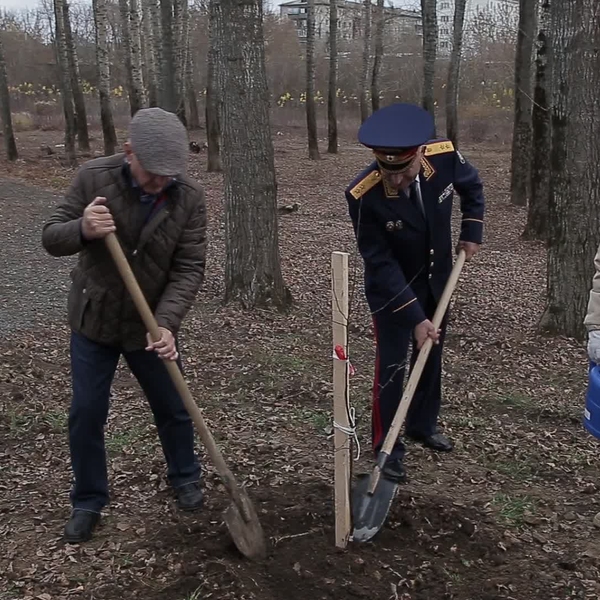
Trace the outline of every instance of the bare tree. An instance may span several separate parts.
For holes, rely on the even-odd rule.
[[[68,65],[68,56],[64,25],[64,17],[65,7],[64,0],[54,0],[55,22],[55,45],[59,77],[65,123],[65,149],[67,157],[70,163],[74,165],[76,161],[75,141],[76,131],[75,115],[73,103],[73,96],[71,82]]]
[[[158,102],[158,83],[157,70],[156,43],[154,37],[154,32],[155,28],[152,21],[154,16],[157,12],[157,5],[156,0],[142,0],[142,21],[144,49],[144,62],[146,69],[146,86],[148,90],[148,101],[150,106],[157,106]]]
[[[327,152],[334,154],[338,152],[337,100],[338,58],[338,0],[330,0],[329,4],[330,8],[329,23],[329,75],[328,98],[328,148]]]
[[[448,76],[446,92],[446,123],[447,137],[456,145],[458,145],[458,96],[460,77],[460,67],[462,56],[462,52],[464,25],[464,21],[466,6],[466,0],[456,0],[455,3],[453,25],[453,43],[448,72]]]
[[[221,47],[217,39],[217,6],[214,0],[209,0],[209,45],[207,57],[207,64],[205,112],[207,143],[207,172],[218,172],[222,170],[220,143],[221,134],[219,116],[219,98],[223,91],[218,88],[219,78],[216,71],[222,63],[220,52]]]
[[[176,73],[175,68],[176,52],[174,38],[174,16],[173,3],[178,0],[160,0],[160,16],[162,35],[161,55],[160,100],[161,107],[166,110],[173,112],[177,112],[180,99],[179,94],[179,90],[176,85]]]
[[[422,102],[423,108],[430,112],[435,118],[435,107],[434,90],[435,70],[437,54],[438,34],[436,0],[421,0],[421,7],[423,26],[423,95]]]
[[[369,116],[368,89],[368,83],[371,61],[371,44],[372,40],[371,27],[372,9],[371,0],[364,0],[363,18],[364,22],[363,35],[363,47],[362,68],[360,84],[360,106],[361,122],[364,122]]]
[[[537,10],[537,2],[533,0],[520,0],[519,11],[519,22],[517,40],[517,49],[515,59],[515,79],[514,94],[515,100],[513,137],[511,167],[511,203],[526,207],[529,195],[530,155],[531,130],[532,62],[533,39],[535,35]]]
[[[551,35],[549,44],[552,49],[551,64],[553,82],[552,89],[552,148],[548,238],[547,305],[540,324],[543,331],[583,339],[585,335],[583,321],[594,270],[593,259],[600,240],[600,105],[597,100],[597,91],[600,86],[600,60],[597,49],[600,44],[600,21],[597,17],[597,0],[553,0],[551,6]]]
[[[550,0],[539,0],[539,24],[536,47],[534,101],[532,111],[531,171],[530,188],[530,194],[526,227],[523,234],[524,239],[546,240],[548,226],[548,208],[550,177],[551,147],[552,143],[550,101],[551,87],[551,75],[548,65],[548,57],[549,53],[548,38],[550,27]]]
[[[122,38],[122,42],[128,91],[130,102],[130,110],[132,116],[144,106],[143,89],[143,84],[141,74],[141,50],[139,44],[139,12],[137,9],[137,0],[119,0],[119,6],[121,18]],[[135,40],[134,29],[137,33],[138,41]]]
[[[223,156],[225,199],[225,236],[226,242],[225,301],[238,301],[245,307],[265,306],[286,307],[291,301],[290,294],[284,283],[280,262],[277,211],[277,185],[269,113],[269,91],[265,65],[263,27],[263,9],[261,0],[213,0],[216,14],[216,34],[221,60],[218,72],[220,90],[226,90],[226,96],[220,95],[219,100],[223,138]]]
[[[307,25],[306,48],[306,113],[308,140],[308,145],[309,159],[316,160],[320,159],[318,143],[318,136],[316,112],[315,91],[315,0],[307,0]]]
[[[6,68],[6,64],[2,39],[2,32],[0,32],[0,105],[2,116],[2,121],[5,145],[6,152],[8,160],[15,161],[18,157],[18,153],[13,129],[12,120],[10,98]]]
[[[79,149],[83,151],[89,151],[90,149],[85,100],[80,82],[79,63],[71,26],[70,12],[68,0],[63,0],[63,21],[66,47],[70,79],[73,95],[75,115],[75,124],[77,135]]]
[[[380,103],[379,97],[380,95],[380,80],[383,57],[384,49],[383,41],[384,29],[384,0],[377,0],[377,4],[375,24],[375,35],[374,39],[375,51],[374,55],[371,85],[371,103],[373,112],[379,109]]]
[[[117,143],[117,139],[114,124],[110,93],[110,68],[108,44],[108,21],[107,0],[93,0],[93,8],[95,21],[96,37],[96,54],[98,73],[98,85],[101,121],[102,125],[104,146],[104,151],[105,155],[111,155],[115,153]]]

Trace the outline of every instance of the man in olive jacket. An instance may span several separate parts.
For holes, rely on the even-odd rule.
[[[43,227],[42,242],[47,252],[54,256],[78,255],[78,262],[71,274],[72,282],[67,308],[71,337],[70,347],[73,395],[69,416],[69,439],[74,482],[71,494],[72,514],[65,528],[65,541],[73,543],[89,540],[100,518],[101,510],[109,501],[104,436],[111,385],[119,359],[122,354],[144,392],[152,410],[167,464],[167,474],[181,509],[192,510],[202,506],[203,496],[200,484],[201,466],[194,452],[194,432],[192,423],[162,361],[179,359],[176,339],[183,319],[193,303],[204,277],[206,248],[206,211],[203,189],[185,175],[188,150],[186,130],[176,115],[157,108],[139,110],[130,123],[129,138],[122,153],[89,161],[79,169],[63,201]],[[111,232],[116,232],[134,273],[157,320],[163,337],[153,344],[105,244],[103,239]]]

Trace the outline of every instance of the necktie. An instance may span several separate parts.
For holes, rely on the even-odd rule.
[[[410,184],[409,189],[409,198],[415,205],[421,213],[425,216],[425,213],[418,182],[415,180]]]

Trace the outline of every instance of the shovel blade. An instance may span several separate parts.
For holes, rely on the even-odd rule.
[[[260,560],[265,558],[267,553],[267,548],[263,530],[253,505],[244,488],[239,488],[239,494],[243,507],[243,515],[239,507],[233,501],[226,510],[224,515],[224,519],[233,540],[236,546],[241,553],[248,558],[254,560]]]
[[[365,542],[374,537],[384,524],[388,513],[397,491],[398,483],[380,476],[373,493],[369,493],[370,483],[370,474],[363,474],[358,477],[358,482],[353,493],[352,503],[353,509],[353,541]]]

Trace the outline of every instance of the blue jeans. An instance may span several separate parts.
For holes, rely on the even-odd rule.
[[[79,334],[71,332],[71,363],[73,394],[69,417],[69,440],[74,482],[70,497],[73,507],[98,512],[109,502],[104,430],[108,415],[110,390],[121,353],[145,394],[153,414],[167,465],[167,476],[173,488],[200,480],[201,466],[194,452],[194,431],[192,422],[163,362],[156,353],[144,349],[130,352],[122,352],[120,348],[100,345]]]

